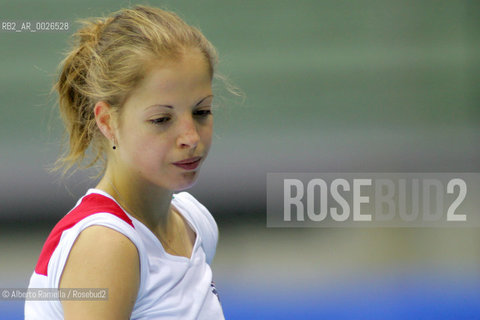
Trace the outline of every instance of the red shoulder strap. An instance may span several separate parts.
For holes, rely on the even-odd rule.
[[[48,264],[52,255],[60,240],[63,231],[73,227],[76,223],[89,216],[98,213],[108,213],[116,216],[126,222],[134,228],[133,222],[115,201],[107,197],[100,194],[92,193],[82,198],[81,203],[74,208],[58,222],[49,235],[43,247],[35,269],[35,273],[47,276]]]

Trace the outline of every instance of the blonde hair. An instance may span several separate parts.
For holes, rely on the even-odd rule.
[[[129,95],[141,81],[146,74],[149,65],[157,61],[177,59],[187,49],[196,48],[200,50],[208,63],[212,79],[218,57],[215,48],[198,29],[185,23],[181,18],[174,13],[151,7],[139,5],[131,9],[123,9],[116,12],[111,17],[80,20],[83,25],[73,36],[74,46],[62,62],[59,76],[51,91],[58,91],[60,112],[69,136],[66,151],[57,161],[55,169],[63,168],[64,174],[75,165],[83,162],[88,148],[92,146],[93,158],[85,167],[92,167],[99,159],[104,162],[105,140],[96,124],[94,113],[94,105],[99,101],[105,101],[118,112]]]

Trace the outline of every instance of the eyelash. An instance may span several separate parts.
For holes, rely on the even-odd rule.
[[[158,118],[150,120],[150,122],[156,125],[160,125],[164,124],[170,120],[170,118],[168,117],[160,117],[162,118]]]
[[[212,115],[212,111],[209,109],[205,109],[203,110],[199,110],[194,112],[194,116],[202,117],[206,117],[210,115]]]
[[[201,119],[204,119],[211,115],[212,115],[212,111],[210,109],[206,109],[204,110],[200,110],[196,111],[193,113],[194,117],[197,117]],[[170,121],[171,117],[162,117],[158,118],[150,120],[150,122],[156,125],[163,125]]]

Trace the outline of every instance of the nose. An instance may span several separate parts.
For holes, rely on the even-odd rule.
[[[177,140],[177,145],[181,148],[187,149],[194,148],[198,145],[200,138],[197,126],[192,116],[186,116],[180,121],[179,128],[179,132]]]

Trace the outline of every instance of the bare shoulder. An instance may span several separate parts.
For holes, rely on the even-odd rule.
[[[60,280],[60,288],[108,288],[108,296],[106,300],[94,301],[62,300],[65,319],[129,319],[137,296],[140,280],[140,266],[137,248],[126,236],[110,228],[102,226],[92,226],[87,228],[80,233],[71,250]]]

